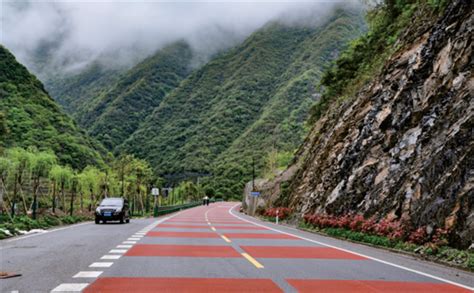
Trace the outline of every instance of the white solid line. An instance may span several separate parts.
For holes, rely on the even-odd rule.
[[[74,274],[73,278],[96,278],[102,274],[104,272],[102,271],[82,271],[80,272],[78,272],[75,276]]]
[[[130,248],[134,245],[118,245],[115,247],[120,248]]]
[[[282,231],[260,224],[251,221],[241,217],[237,215],[232,212],[233,209],[241,203],[239,203],[230,208],[228,211],[230,214],[239,219],[253,224],[257,226],[263,227],[280,233],[295,237],[314,243],[346,252],[361,256],[372,260],[378,262],[401,269],[408,271],[427,277],[440,281],[470,290],[474,292],[474,288],[452,281],[439,277],[426,273],[399,265],[386,261],[373,257],[356,252],[318,241],[314,240],[304,237]]]
[[[138,242],[134,241],[123,241],[123,244],[135,244]]]
[[[108,252],[110,253],[126,253],[127,251],[127,249],[113,249]]]
[[[94,262],[96,263],[92,263],[89,267],[109,267],[113,265],[113,262]]]
[[[100,258],[102,259],[118,259],[122,256],[120,255],[105,255]]]
[[[51,292],[79,292],[81,291],[89,285],[88,283],[65,283],[61,284],[52,290]]]
[[[22,236],[21,236],[11,239],[4,240],[7,242],[11,242],[28,238],[36,236],[44,235],[48,233],[59,231],[63,230],[80,226],[92,223],[92,222],[89,221],[87,222],[76,224],[70,225],[66,227],[57,228],[55,229],[47,230],[41,233],[33,234]]]

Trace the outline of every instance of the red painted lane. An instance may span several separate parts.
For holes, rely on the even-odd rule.
[[[225,233],[224,235],[229,238],[233,239],[238,238],[260,239],[299,239],[297,238],[289,235],[283,234],[260,234],[254,233],[256,234],[250,233]]]
[[[367,280],[301,280],[291,279],[286,281],[295,288],[299,292],[349,292],[353,293],[378,292],[405,292],[428,293],[441,292],[446,293],[469,292],[468,290],[448,284],[438,283],[404,282],[406,281],[389,281]]]
[[[181,232],[161,231],[151,231],[146,234],[146,236],[151,237],[167,237],[188,238],[219,238],[219,236],[217,233],[209,232]]]
[[[216,226],[218,225],[214,226],[216,229],[227,230],[225,229],[244,230],[269,230],[267,229],[262,227],[256,226]]]
[[[126,256],[161,256],[184,257],[242,257],[233,247],[229,246],[212,246],[190,245],[165,245],[143,244],[137,244],[127,251]]]
[[[337,259],[360,260],[365,260],[366,258],[357,255],[332,248],[326,247],[304,247],[282,246],[241,246],[241,248],[253,257],[262,258],[305,258],[328,259]]]
[[[155,228],[173,228],[198,229],[210,229],[209,226],[210,225],[194,225],[176,224],[160,224]]]
[[[112,293],[126,293],[130,292],[139,293],[162,292],[200,292],[204,293],[211,292],[283,292],[271,279],[231,279],[191,278],[130,278],[108,277],[106,278],[99,278],[82,292],[87,293],[97,292]]]

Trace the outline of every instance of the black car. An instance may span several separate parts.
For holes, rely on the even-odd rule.
[[[129,223],[130,221],[129,209],[128,200],[121,198],[113,198],[109,197],[102,200],[99,206],[97,207],[95,217],[95,223],[99,224],[101,220],[104,224],[108,221],[120,221],[120,223],[125,223],[123,222]]]

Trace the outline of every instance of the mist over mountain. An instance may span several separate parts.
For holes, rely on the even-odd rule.
[[[217,2],[213,3],[191,2],[123,2],[117,1],[83,2],[63,1],[59,2],[41,1],[12,2],[8,1],[3,4],[3,37],[1,42],[13,52],[19,61],[41,77],[53,72],[80,71],[95,62],[112,67],[131,67],[164,46],[182,40],[186,41],[195,51],[195,63],[203,64],[213,54],[236,45],[265,24],[276,19],[287,24],[312,26],[320,25],[335,7],[342,5],[340,1],[324,2],[269,2],[265,1],[257,3],[241,2]],[[344,5],[360,6],[357,1],[343,1]]]

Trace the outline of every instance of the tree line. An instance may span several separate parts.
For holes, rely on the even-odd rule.
[[[87,166],[81,170],[76,170],[69,166],[61,164],[54,152],[47,150],[39,150],[33,147],[27,148],[14,147],[0,150],[0,210],[12,218],[18,215],[30,215],[35,220],[39,213],[49,212],[55,214],[67,214],[72,215],[76,212],[82,213],[93,212],[96,206],[102,198],[119,196],[129,199],[132,213],[144,214],[152,209],[153,201],[150,191],[152,187],[164,187],[164,180],[154,174],[148,162],[137,158],[132,155],[123,155],[115,159],[105,168],[99,168],[95,166]],[[182,182],[162,204],[174,204],[197,200],[202,194],[202,188],[192,182]]]

